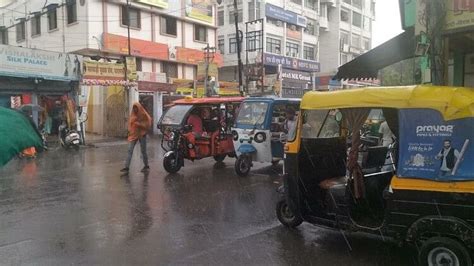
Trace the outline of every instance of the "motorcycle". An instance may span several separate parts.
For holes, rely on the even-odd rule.
[[[188,125],[181,129],[172,129],[167,138],[167,145],[169,149],[164,155],[163,164],[166,171],[170,173],[175,173],[179,171],[184,164],[184,159],[188,153],[188,149],[194,148],[192,144],[185,139],[185,134],[192,131],[192,127]]]
[[[77,131],[68,129],[67,125],[63,124],[59,126],[59,141],[62,147],[66,148],[64,149],[74,148],[76,151],[79,150],[80,140],[80,136]]]

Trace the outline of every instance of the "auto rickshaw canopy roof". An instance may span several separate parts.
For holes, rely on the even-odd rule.
[[[443,116],[445,120],[449,120],[470,117],[474,117],[474,88],[458,87],[432,86],[430,85],[420,85],[416,86],[378,87],[372,87],[353,89],[325,92],[318,92],[314,91],[306,93],[302,98],[301,109],[324,109],[347,108],[380,107],[402,109],[418,108],[433,109],[439,111]]]

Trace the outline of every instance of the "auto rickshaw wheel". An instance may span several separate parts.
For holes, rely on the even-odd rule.
[[[224,161],[224,160],[226,157],[225,153],[224,155],[219,155],[213,156],[213,157],[216,162],[220,162]]]
[[[472,265],[472,261],[468,251],[461,243],[453,239],[445,237],[433,237],[424,242],[419,253],[418,259],[419,259],[419,265],[426,266],[449,265],[453,266]]]
[[[236,159],[235,166],[235,171],[239,176],[244,177],[248,175],[250,171],[252,163],[251,161],[251,157],[250,157],[242,155]]]
[[[175,153],[168,156],[163,159],[163,166],[165,170],[169,173],[173,174],[179,171],[182,165],[181,159]]]
[[[291,211],[287,202],[284,198],[278,202],[276,206],[276,212],[278,220],[285,226],[287,227],[294,228],[300,225],[303,221],[302,217],[297,216]]]

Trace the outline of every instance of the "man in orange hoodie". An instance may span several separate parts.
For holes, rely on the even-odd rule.
[[[135,146],[138,140],[140,143],[140,148],[142,153],[142,157],[144,165],[142,172],[149,171],[148,159],[146,149],[146,135],[150,128],[152,124],[152,120],[150,116],[139,102],[133,104],[133,108],[128,122],[128,140],[130,144],[129,146],[128,155],[125,166],[121,171],[122,172],[128,173]]]

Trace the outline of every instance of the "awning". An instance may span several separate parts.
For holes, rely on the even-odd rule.
[[[415,55],[416,46],[414,32],[414,28],[412,27],[401,34],[378,46],[349,62],[339,67],[338,71],[333,79],[339,80],[344,79],[373,79],[377,78],[379,70],[385,67],[406,59],[414,57]]]

